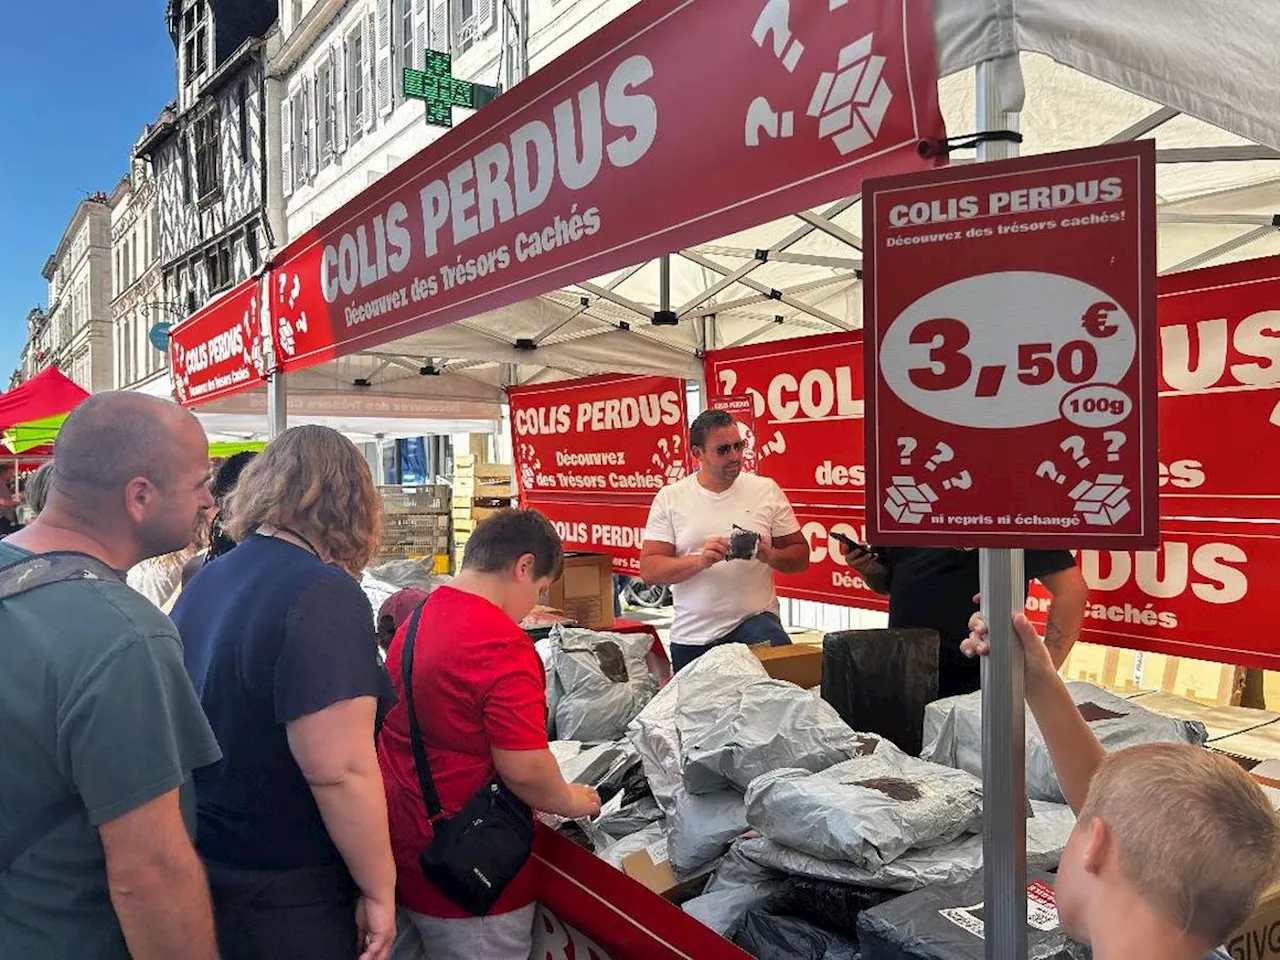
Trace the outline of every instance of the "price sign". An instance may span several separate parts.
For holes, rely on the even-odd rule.
[[[1157,545],[1157,507],[1155,311],[1154,147],[1145,141],[867,182],[864,188],[867,419],[866,424],[868,525],[875,543],[1007,547],[1101,546],[1130,549]]]

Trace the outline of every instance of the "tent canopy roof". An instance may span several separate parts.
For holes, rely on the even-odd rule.
[[[999,86],[1006,109],[1019,110],[1024,155],[1145,137],[1155,139],[1158,152],[1159,270],[1169,272],[1280,252],[1280,113],[1275,110],[1275,79],[1261,65],[1274,61],[1274,8],[1265,0],[1237,0],[1228,19],[1192,0],[1080,0],[1067,6],[1053,0],[935,0],[941,103],[949,131],[958,135],[975,129],[975,65],[1000,59]],[[431,358],[447,372],[498,385],[503,364],[515,364],[517,380],[523,384],[609,371],[701,376],[700,350],[861,327],[861,205],[855,196],[671,255],[669,273],[670,306],[681,318],[675,327],[652,326],[664,283],[656,260],[442,328],[419,333],[368,352],[382,357]],[[704,316],[714,316],[714,343],[705,342]],[[518,340],[533,340],[537,349],[516,349]]]
[[[0,430],[19,424],[70,412],[90,394],[69,379],[58,368],[50,366],[34,377],[0,396]]]

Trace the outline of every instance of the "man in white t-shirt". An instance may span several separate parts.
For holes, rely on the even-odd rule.
[[[808,568],[809,548],[789,502],[775,481],[741,471],[745,445],[740,424],[724,411],[708,409],[692,421],[689,445],[699,461],[699,472],[660,490],[651,505],[640,562],[640,576],[647,584],[671,584],[676,612],[670,637],[672,665],[677,671],[716,644],[734,643],[785,645],[791,642],[779,618],[772,572],[799,573]],[[759,535],[747,559],[731,559],[730,539],[736,527]]]

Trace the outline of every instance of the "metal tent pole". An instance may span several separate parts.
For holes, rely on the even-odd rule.
[[[274,439],[286,430],[288,425],[286,375],[283,370],[278,369],[268,377],[267,392],[268,434],[269,439]]]
[[[1012,626],[1012,615],[1025,604],[1024,555],[1023,550],[981,549],[979,558],[981,610],[989,626],[991,651],[981,664],[982,735],[985,952],[986,960],[1023,960],[1027,955],[1025,727],[1024,686],[1024,655]],[[976,117],[978,131],[1018,130],[1019,112],[1004,110],[998,80],[1019,78],[1016,56],[1010,61],[989,61],[977,66]],[[1017,156],[1017,144],[1005,142],[985,142],[978,145],[978,162]]]

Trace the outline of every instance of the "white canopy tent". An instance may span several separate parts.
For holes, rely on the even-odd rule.
[[[1002,108],[1021,113],[1022,155],[1150,136],[1158,148],[1159,266],[1162,273],[1280,252],[1280,91],[1273,75],[1277,34],[1273,8],[1264,0],[1206,3],[1187,0],[1133,0],[1125,5],[1096,0],[934,0],[942,107],[951,134],[975,130],[975,65],[995,59]],[[449,326],[412,335],[362,354],[373,362],[375,388],[426,365],[443,372],[442,383],[468,381],[496,388],[507,378],[530,383],[603,372],[667,373],[700,379],[699,350],[861,327],[861,205],[855,196],[671,255],[666,266],[656,260]],[[654,326],[654,312],[665,307],[677,313],[676,326]],[[337,384],[344,379],[341,361],[321,366]],[[971,155],[960,153],[951,162],[971,162]]]

